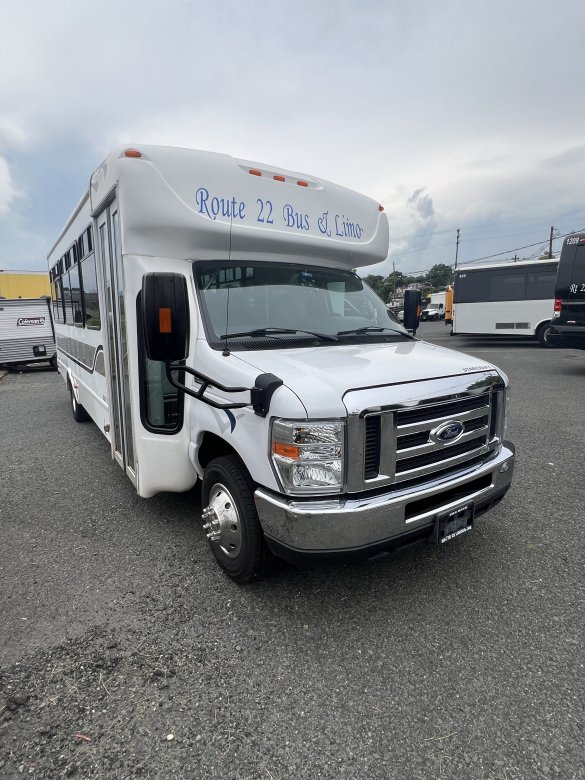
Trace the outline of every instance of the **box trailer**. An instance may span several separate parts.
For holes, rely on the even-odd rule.
[[[47,361],[56,367],[56,347],[50,300],[49,297],[33,299],[0,300],[0,365],[9,366]]]

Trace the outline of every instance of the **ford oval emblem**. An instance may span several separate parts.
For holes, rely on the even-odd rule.
[[[449,444],[454,442],[464,433],[464,424],[459,421],[453,420],[444,423],[435,429],[431,431],[430,436],[434,442],[442,444]]]

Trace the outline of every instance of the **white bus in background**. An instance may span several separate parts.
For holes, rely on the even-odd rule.
[[[536,338],[542,346],[547,346],[546,337],[554,311],[554,294],[558,263],[558,259],[552,259],[460,267],[455,271],[453,320],[451,335],[474,335],[523,336]]]
[[[117,148],[91,176],[90,185],[49,254],[59,370],[68,389],[74,420],[93,419],[110,443],[112,455],[144,498],[162,491],[187,491],[201,479],[204,526],[215,560],[230,577],[241,584],[260,575],[271,553],[295,561],[334,556],[363,558],[418,540],[449,541],[472,529],[473,519],[496,504],[511,486],[514,446],[504,440],[507,379],[492,364],[415,340],[352,269],[384,261],[388,252],[388,222],[378,202],[316,177],[217,154],[164,147]]]

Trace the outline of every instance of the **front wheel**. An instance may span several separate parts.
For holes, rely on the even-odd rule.
[[[553,348],[553,346],[548,340],[548,335],[550,331],[550,323],[543,323],[538,329],[536,333],[536,337],[540,345],[541,346],[547,348]]]
[[[82,405],[77,401],[71,382],[69,382],[69,387],[71,404],[72,412],[74,419],[78,422],[85,422],[90,420],[90,416]]]
[[[259,578],[265,570],[270,555],[264,539],[253,496],[254,487],[251,478],[237,457],[230,455],[220,457],[210,462],[205,471],[202,484],[202,498],[204,526],[212,552],[219,565],[228,576],[238,584],[245,584]]]

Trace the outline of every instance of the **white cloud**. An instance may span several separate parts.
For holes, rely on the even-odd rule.
[[[12,183],[9,166],[5,159],[0,156],[0,216],[5,215],[8,211],[17,194]]]

